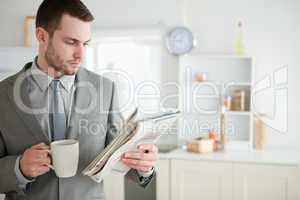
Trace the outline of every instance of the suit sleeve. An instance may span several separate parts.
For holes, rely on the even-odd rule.
[[[119,133],[120,128],[121,128],[124,121],[119,109],[119,104],[117,90],[115,85],[113,82],[112,89],[112,95],[110,107],[110,110],[108,118],[108,129],[106,139],[106,145],[108,145]],[[127,173],[126,178],[128,178],[139,184],[140,186],[145,187],[150,183],[155,173],[152,171],[150,175],[144,176],[140,175],[137,171],[137,170],[132,169]]]
[[[19,155],[8,155],[3,137],[3,136],[0,129],[0,193],[17,193],[24,196],[24,192],[19,186],[18,180],[16,176],[15,170],[15,166],[18,156]]]
[[[22,173],[20,167],[20,162],[21,156],[18,156],[18,157],[15,164],[15,172],[18,182],[18,186],[24,190],[26,190],[27,183],[28,184],[32,182],[36,180],[34,179],[30,179],[32,180],[27,179]]]

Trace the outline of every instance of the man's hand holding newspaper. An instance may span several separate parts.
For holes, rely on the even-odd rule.
[[[134,151],[130,151],[124,154],[122,160],[124,164],[133,169],[135,169],[142,172],[150,172],[155,165],[157,160],[157,154],[158,150],[155,144],[141,144],[140,146],[139,144],[138,150]]]
[[[126,120],[120,133],[90,164],[90,165],[85,168],[82,173],[85,175],[90,176],[93,180],[100,183],[103,179],[115,166],[121,159],[123,164],[129,169],[135,169],[142,173],[151,171],[155,165],[157,160],[157,147],[153,143],[159,138],[160,134],[158,133],[145,133],[142,131],[139,132],[138,130],[141,123],[147,121],[151,121],[155,123],[166,119],[175,118],[180,111],[170,111],[149,116],[145,118],[139,119],[136,120],[137,108],[127,120]]]

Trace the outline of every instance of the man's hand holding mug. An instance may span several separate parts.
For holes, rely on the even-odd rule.
[[[65,178],[75,176],[77,171],[78,166],[79,154],[79,144],[77,140],[69,139],[65,140],[54,141],[50,145],[50,147],[43,143],[38,144],[33,146],[25,151],[20,161],[20,168],[23,175],[29,178],[32,178],[40,176],[46,173],[51,169],[53,169],[58,177]],[[52,165],[50,164],[52,159]]]
[[[51,162],[48,152],[49,152],[49,146],[43,143],[42,143],[35,145],[25,151],[21,159],[20,160],[20,169],[24,176],[29,178],[33,178],[35,177],[40,176],[46,173],[50,170],[49,166]]]

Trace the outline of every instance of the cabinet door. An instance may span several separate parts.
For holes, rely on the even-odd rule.
[[[232,163],[214,162],[196,161],[180,160],[171,160],[171,199],[174,200],[232,200]]]
[[[234,164],[233,172],[234,180],[234,200],[293,200],[297,200],[297,187],[298,169],[297,167],[265,165],[251,164]]]
[[[114,200],[125,200],[125,177],[127,172],[122,171],[118,171],[113,169],[109,173],[105,178],[103,182],[104,184],[104,191],[105,199]]]
[[[170,175],[169,177],[170,171],[170,161],[168,160],[158,160],[156,167],[156,199],[159,200],[170,200]]]

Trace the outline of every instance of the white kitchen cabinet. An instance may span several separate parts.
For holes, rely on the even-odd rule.
[[[159,154],[159,159],[157,167],[157,200],[300,200],[300,159],[298,151],[280,150],[250,151],[229,151],[206,154],[199,154],[189,153],[181,149],[179,149],[166,154]]]
[[[171,200],[232,200],[232,191],[233,187],[232,182],[232,163],[218,162],[201,161],[181,160],[171,160]]]
[[[170,200],[170,161],[167,159],[163,160],[158,160],[156,167],[156,200]]]
[[[104,191],[105,199],[112,200],[125,200],[125,179],[124,179],[127,172],[125,172],[121,170],[120,171],[116,170],[111,170],[107,176],[105,177],[103,182],[104,186]]]
[[[234,164],[233,169],[234,196],[234,200],[294,200],[298,199],[297,193],[298,177],[298,167],[294,166],[267,165],[251,164]]]

